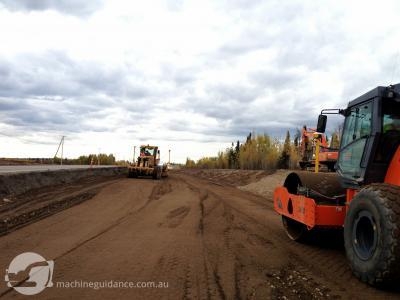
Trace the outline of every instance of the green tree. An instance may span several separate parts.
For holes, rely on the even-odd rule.
[[[220,151],[218,154],[217,161],[217,168],[221,169],[225,169],[229,167],[229,163],[227,158],[224,152]]]
[[[290,161],[291,147],[290,133],[291,132],[287,131],[285,140],[283,146],[281,154],[279,158],[278,165],[278,167],[284,169],[288,169]]]
[[[330,148],[338,149],[340,145],[339,135],[338,132],[334,132],[332,135],[330,144]]]
[[[191,158],[187,157],[185,165],[185,167],[190,168],[194,168],[196,165],[195,161],[190,159]]]
[[[250,133],[246,138],[246,142],[241,145],[239,141],[232,143],[230,147],[226,148],[224,152],[220,151],[216,157],[204,157],[195,162],[187,157],[186,163],[186,167],[192,168],[196,167],[201,168],[234,168],[259,170],[262,169],[269,169],[271,170],[276,169],[283,150],[287,153],[288,159],[287,165],[290,167],[298,162],[294,160],[292,161],[289,159],[298,157],[290,151],[295,151],[295,147],[292,147],[290,143],[290,134],[288,137],[288,142],[286,146],[279,141],[279,139],[273,139],[267,134],[258,135]]]
[[[83,165],[88,165],[90,163],[89,160],[88,156],[83,155],[79,157],[78,160],[78,164]]]
[[[250,139],[247,139],[244,145],[240,146],[239,157],[239,167],[242,169],[272,169],[276,168],[276,163],[278,155],[278,143],[276,140],[272,140],[267,134],[260,135],[254,136]]]

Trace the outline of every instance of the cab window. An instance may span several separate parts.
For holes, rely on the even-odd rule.
[[[397,148],[400,144],[400,103],[395,100],[389,99],[383,99],[382,104],[382,116],[381,131],[382,133],[379,146],[375,158],[375,162],[384,163],[389,163],[391,160],[393,155]]]
[[[398,102],[394,101],[384,101],[382,107],[383,114],[382,123],[382,132],[385,133],[392,130],[396,131],[400,131],[400,105]]]
[[[340,170],[344,176],[348,176],[352,178],[357,178],[361,177],[362,173],[361,163],[367,140],[371,133],[372,127],[372,103],[370,102],[350,109],[347,113],[343,131],[340,154],[338,164]]]
[[[343,133],[342,142],[341,148],[343,148],[356,140],[370,135],[371,131],[372,122],[371,118],[372,114],[372,103],[368,103],[361,106],[352,108],[348,113],[348,116],[346,117],[345,126]]]

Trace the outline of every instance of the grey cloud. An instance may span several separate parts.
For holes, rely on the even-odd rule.
[[[205,87],[205,91],[207,95],[207,98],[201,98],[193,96],[187,98],[186,108],[196,113],[201,113],[209,117],[215,118],[218,120],[230,120],[241,114],[251,102],[253,102],[257,96],[259,91],[252,86],[228,84],[223,84],[221,83]]]
[[[44,129],[49,130],[57,130],[60,126],[65,125],[70,123],[72,126],[71,118],[68,114],[64,114],[60,106],[48,105],[41,105],[39,106],[35,105],[35,100],[13,99],[14,103],[12,106],[12,110],[5,111],[1,108],[0,113],[2,121],[11,125],[29,128],[29,130],[40,130]]]
[[[0,118],[3,122],[29,130],[67,130],[72,132],[93,131],[103,132],[123,128],[136,139],[150,139],[144,132],[147,128],[158,128],[164,125],[169,132],[165,138],[174,140],[173,132],[193,134],[205,141],[217,141],[221,139],[242,140],[250,132],[267,133],[273,136],[283,136],[285,132],[306,125],[315,127],[320,101],[332,101],[331,91],[310,97],[308,89],[315,83],[305,82],[308,71],[333,71],[344,86],[344,90],[337,93],[344,97],[331,104],[343,104],[378,84],[384,84],[387,79],[379,76],[393,70],[393,57],[378,63],[380,69],[375,72],[365,72],[364,66],[351,66],[343,53],[353,53],[351,37],[340,25],[340,13],[334,11],[324,15],[324,4],[300,1],[235,1],[218,2],[224,17],[229,17],[233,26],[241,24],[226,35],[233,37],[213,53],[203,53],[196,56],[195,60],[182,67],[175,63],[176,55],[172,61],[159,64],[160,75],[151,75],[132,66],[112,67],[85,61],[77,62],[64,53],[54,51],[41,54],[20,55],[13,60],[0,57]],[[0,1],[9,9],[25,11],[51,9],[70,14],[83,15],[98,8],[99,1],[91,2],[63,1]],[[174,110],[193,113],[215,120],[217,124],[199,128],[189,120],[175,120]],[[247,55],[260,50],[270,53],[272,58],[267,65],[246,64]],[[212,75],[228,69],[233,71],[240,84],[228,82],[226,78],[219,78],[212,84],[206,84],[208,72]],[[185,3],[168,0],[166,4],[169,9],[177,12],[184,9]],[[105,124],[99,121],[104,120],[116,111],[118,115],[113,115],[121,124]],[[171,115],[166,124],[158,124],[155,116],[162,113]]]
[[[101,8],[103,4],[103,0],[92,0],[88,1],[72,0],[0,0],[0,3],[6,8],[12,11],[34,11],[53,10],[60,11],[58,12],[72,15],[85,16],[89,15],[93,13],[97,10]]]
[[[21,129],[26,132],[52,132],[77,133],[88,131],[99,132],[109,131],[115,129],[109,124],[102,124],[100,121],[108,116],[107,112],[102,111],[105,108],[94,101],[90,102],[85,99],[81,99],[82,103],[77,103],[70,99],[59,103],[44,101],[38,103],[33,99],[29,100],[15,100],[18,104],[10,111],[6,111],[0,110],[0,119],[5,123]],[[98,122],[92,124],[93,120]]]
[[[143,99],[149,96],[151,96],[152,92],[148,89],[148,87],[142,85],[138,85],[132,86],[133,85],[129,85],[124,87],[124,95],[129,98],[132,99]]]
[[[260,87],[272,89],[279,91],[283,89],[290,89],[294,87],[299,85],[303,80],[301,75],[296,73],[290,69],[279,69],[275,69],[267,70],[260,70],[255,72],[251,72],[249,75],[250,80],[256,83]]]
[[[184,2],[183,0],[166,0],[166,5],[169,10],[174,11],[180,11],[182,9]]]
[[[352,84],[346,84],[343,91],[343,104],[347,105],[348,102],[374,88],[379,85],[386,86],[390,84],[395,84],[400,82],[400,54],[397,58],[394,54],[382,61],[371,61],[369,66],[349,66],[342,75],[344,82]],[[368,71],[362,71],[364,67],[370,68],[372,66],[378,65],[379,69],[374,72]]]
[[[162,73],[162,77],[174,82],[175,85],[180,88],[185,87],[187,87],[194,83],[198,79],[196,74],[200,72],[202,70],[197,66],[193,65],[189,67],[184,68],[180,67],[176,67],[176,66],[170,63],[168,64],[164,63],[161,67]]]
[[[0,98],[0,111],[11,111],[20,109],[22,106],[22,105],[14,100],[8,99]]]
[[[218,101],[196,100],[199,102],[192,102],[188,109],[194,112],[200,113],[208,117],[214,118],[218,120],[229,120],[234,119],[235,115],[240,114],[242,109],[246,104],[242,103],[230,100],[231,101]]]
[[[233,87],[227,88],[219,88],[222,99],[226,99],[227,106],[222,104],[214,89],[208,90],[211,100],[190,102],[195,104],[194,109],[222,121],[231,120],[229,128],[225,129],[226,133],[232,136],[242,136],[253,130],[257,132],[266,132],[275,135],[283,135],[288,130],[293,130],[300,127],[304,124],[314,127],[319,108],[315,106],[318,99],[331,99],[329,92],[316,98],[310,99],[304,87],[312,84],[305,84],[306,76],[295,71],[300,65],[303,70],[316,70],[329,71],[329,67],[337,65],[343,62],[342,53],[350,51],[346,33],[336,24],[341,15],[334,11],[326,17],[323,13],[319,17],[321,7],[313,4],[304,5],[303,1],[294,1],[286,4],[281,1],[270,1],[266,4],[259,2],[253,6],[240,10],[246,3],[239,1],[230,6],[239,20],[245,19],[251,20],[240,27],[241,33],[221,47],[212,57],[218,67],[224,67],[223,63],[230,64],[253,51],[266,50],[271,50],[275,57],[265,68],[260,64],[259,69],[242,74],[243,80],[252,84],[249,95],[241,95],[245,89],[239,86],[237,92]],[[265,103],[266,107],[262,111],[256,110],[250,105],[242,105],[246,103],[251,103],[251,99],[267,97],[274,97]],[[304,20],[309,19],[311,14],[315,30],[309,30],[304,25]],[[207,134],[219,133],[220,128],[212,128]]]
[[[228,58],[231,56],[239,56],[255,50],[266,49],[271,45],[269,41],[271,37],[259,31],[248,30],[237,39],[228,42],[219,49],[219,53],[218,58],[224,58],[222,57]]]
[[[64,54],[56,52],[49,52],[41,55],[21,55],[12,60],[0,59],[0,108],[0,119],[7,124],[23,128],[28,131],[59,131],[76,132],[92,130],[96,131],[103,130],[97,125],[91,125],[90,119],[99,120],[95,113],[114,106],[117,97],[125,97],[123,89],[129,85],[124,82],[127,70],[121,69],[108,69],[102,66],[84,62],[77,63]]]
[[[247,136],[249,132],[266,133],[273,137],[284,136],[287,130],[293,131],[305,124],[314,127],[316,122],[316,115],[309,114],[305,114],[305,111],[310,108],[306,105],[300,106],[297,112],[289,110],[285,107],[281,107],[278,100],[277,103],[271,106],[264,111],[258,111],[252,108],[246,106],[236,110],[232,110],[229,116],[223,119],[217,119],[217,125],[210,126],[200,129],[189,121],[176,120],[170,121],[165,128],[171,131],[173,131],[202,134],[205,138],[215,136],[222,136],[232,140],[243,139]],[[213,113],[202,110],[201,112],[208,116]],[[215,110],[221,109],[214,106]],[[222,114],[214,113],[221,117]]]
[[[68,114],[90,118],[92,116],[105,117],[104,109],[111,107],[115,104],[113,100],[107,98],[97,97],[94,95],[88,95],[82,94],[81,96],[74,98],[69,98],[65,100],[58,104],[55,104],[54,107],[59,107],[62,112],[67,112]]]
[[[242,10],[245,5],[240,5],[240,13],[237,17],[238,21],[249,19],[240,28],[240,34],[233,39],[225,43],[215,54],[215,59],[233,60],[254,51],[274,49],[278,51],[272,65],[279,70],[291,67],[302,66],[314,70],[323,69],[342,59],[342,54],[348,51],[351,44],[344,29],[337,25],[338,21],[341,17],[340,13],[333,10],[330,14],[326,14],[326,8],[315,2],[307,3],[300,1],[283,2],[279,1],[270,1],[266,2],[259,2],[255,5]]]
[[[247,104],[255,100],[259,92],[251,86],[242,85],[236,84],[220,84],[218,85],[210,86],[207,90],[213,99],[214,101],[227,103],[232,101],[236,104],[242,103]]]
[[[237,135],[242,136],[252,131],[259,133],[267,133],[272,136],[282,136],[288,130],[292,131],[300,127],[304,124],[306,124],[313,127],[317,119],[312,116],[306,116],[298,114],[297,116],[293,116],[291,111],[285,111],[285,109],[280,107],[278,103],[273,108],[272,106],[268,113],[264,114],[259,114],[253,111],[251,114],[245,115],[238,118],[232,123],[232,127],[230,129],[232,135]]]
[[[13,61],[0,59],[0,96],[5,97],[79,97],[83,95],[104,94],[111,97],[126,96],[133,98],[143,97],[151,93],[153,87],[137,86],[127,81],[127,77],[132,75],[142,79],[143,75],[135,70],[121,68],[111,69],[97,64],[86,62],[76,62],[63,53],[51,51],[40,55],[21,55],[17,57]]]
[[[0,95],[4,97],[16,97],[43,96],[54,96],[62,94],[67,95],[76,95],[78,88],[75,84],[66,78],[71,65],[67,58],[61,56],[57,53],[48,53],[42,56],[25,55],[16,57],[14,61],[0,59],[0,69],[8,70],[0,73]],[[65,84],[67,82],[70,84]]]
[[[225,1],[220,1],[216,2],[219,7],[222,11],[240,11],[241,14],[248,12],[246,11],[251,11],[259,7],[262,2],[263,1],[257,0],[259,1],[235,0],[223,0]]]

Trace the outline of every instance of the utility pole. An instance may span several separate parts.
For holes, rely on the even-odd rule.
[[[63,161],[63,155],[64,141],[64,137],[65,139],[64,135],[62,138],[61,151],[61,160],[60,164],[62,165]]]
[[[168,164],[170,164],[170,156],[171,150],[169,148],[169,157]]]
[[[54,154],[54,159],[56,158],[58,153],[60,149],[61,146],[61,160],[60,165],[62,165],[63,157],[63,151],[65,136],[62,136],[59,144],[55,155]]]
[[[134,150],[133,159],[133,164],[135,164],[136,156],[136,146],[134,146]]]

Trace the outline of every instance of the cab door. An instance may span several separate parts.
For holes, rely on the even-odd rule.
[[[353,185],[362,182],[364,179],[366,165],[363,161],[366,154],[366,147],[371,136],[373,120],[372,121],[373,111],[373,102],[369,101],[359,105],[349,108],[346,113],[346,117],[343,130],[337,167],[339,173],[343,179],[345,185]]]

